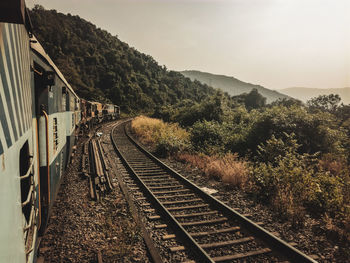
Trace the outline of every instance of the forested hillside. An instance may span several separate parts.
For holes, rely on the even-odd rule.
[[[259,85],[256,85],[244,82],[232,77],[222,75],[218,75],[209,73],[192,70],[187,70],[181,72],[184,76],[188,77],[193,80],[197,80],[204,84],[210,85],[211,86],[222,90],[232,96],[236,96],[244,93],[248,93],[254,89],[256,89],[262,96],[266,97],[268,104],[279,99],[288,99],[289,97],[276,91],[265,88]]]
[[[198,102],[214,93],[214,89],[197,81],[192,81],[177,72],[167,70],[165,66],[161,66],[150,56],[142,53],[131,47],[106,31],[77,16],[59,13],[55,10],[46,10],[41,6],[36,5],[30,12],[34,33],[49,55],[57,65],[78,94],[84,98],[102,101],[110,101],[121,106],[122,110],[126,112],[137,111],[150,111],[157,105],[175,104],[184,99],[190,99]]]

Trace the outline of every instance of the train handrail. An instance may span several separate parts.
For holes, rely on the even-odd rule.
[[[34,181],[34,161],[33,156],[30,156],[30,164],[28,170],[25,175],[20,177],[20,180],[23,180],[27,178],[30,178],[30,189],[29,189],[27,197],[25,201],[21,203],[22,207],[22,208],[29,204],[31,205],[31,211],[29,217],[29,222],[23,226],[23,233],[28,236],[28,231],[36,225],[36,220],[38,217],[38,209],[36,209],[35,204],[36,199]],[[26,258],[27,263],[29,259],[29,255],[34,251],[35,247],[35,242],[31,239],[29,239],[32,243],[30,247],[25,251],[26,257]],[[28,237],[27,236],[25,242],[26,245],[28,241]]]
[[[34,165],[34,163],[33,156],[28,157],[30,158],[31,162],[29,167],[25,175],[20,177],[20,181],[21,180],[28,178],[30,176],[32,169]]]
[[[23,231],[26,232],[32,227],[33,223],[34,213],[36,209],[35,210],[35,206],[34,209],[31,210],[30,219],[26,227],[23,228]]]
[[[46,142],[46,152],[47,170],[47,176],[48,198],[48,202],[50,205],[50,171],[49,148],[49,133],[48,129],[49,129],[48,125],[49,119],[48,115],[44,109],[41,109],[41,111],[45,118],[45,124]]]
[[[29,262],[29,255],[33,252],[35,248],[36,242],[34,242],[32,241],[31,247],[27,249],[25,253],[26,255],[26,261]],[[36,219],[38,216],[38,210],[36,213]],[[29,228],[33,226],[32,224]]]
[[[32,195],[34,191],[34,185],[32,180],[31,185],[30,190],[29,190],[26,201],[25,200],[22,204],[22,207],[26,206],[28,203],[29,205],[29,203],[32,198],[31,194]]]

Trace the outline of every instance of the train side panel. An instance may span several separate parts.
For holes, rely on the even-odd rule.
[[[33,112],[31,83],[32,85],[31,62],[29,48],[29,36],[24,24],[0,23],[0,180],[0,205],[1,209],[0,224],[0,262],[33,262],[35,258],[35,250],[37,242],[37,227],[40,223],[38,181],[38,154],[36,144],[36,137],[37,133],[35,116]],[[6,8],[0,11],[0,19],[2,16],[2,12],[6,12]]]
[[[34,83],[36,103],[36,113],[39,125],[39,141],[40,163],[41,204],[41,208],[43,223],[39,233],[43,233],[48,220],[50,211],[57,194],[60,184],[62,176],[69,162],[73,147],[75,143],[75,134],[77,119],[76,115],[80,114],[76,105],[78,98],[61,73],[45,52],[34,37],[31,45],[34,64],[35,85]]]

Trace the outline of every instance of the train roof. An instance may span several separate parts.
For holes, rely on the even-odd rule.
[[[99,102],[93,101],[87,101],[92,104],[97,104],[95,105],[99,104],[103,105],[104,104]]]
[[[34,35],[33,35],[30,42],[31,44],[31,49],[35,51],[38,54],[45,60],[47,64],[49,64],[57,75],[64,83],[71,92],[78,98],[79,98],[72,88],[63,75],[51,59],[37,39]]]

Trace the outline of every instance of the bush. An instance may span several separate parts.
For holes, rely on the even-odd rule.
[[[227,154],[221,157],[214,157],[210,158],[208,162],[204,171],[207,176],[221,179],[225,183],[237,187],[243,187],[246,183],[248,178],[249,170],[248,166],[246,162],[238,159],[238,154]]]
[[[158,156],[165,157],[185,150],[189,148],[189,144],[188,144],[187,140],[182,140],[177,137],[172,135],[173,134],[163,134],[157,141],[155,147],[155,152]]]
[[[298,149],[300,146],[297,142],[294,134],[289,135],[285,134],[285,139],[276,139],[274,136],[264,144],[259,145],[259,158],[252,172],[252,179],[254,182],[254,186],[253,190],[256,190],[260,198],[271,203],[284,215],[292,218],[294,222],[301,222],[303,218],[302,215],[305,208],[319,214],[328,213],[333,217],[340,217],[345,218],[349,216],[348,212],[345,208],[349,206],[349,200],[346,196],[346,192],[349,188],[348,180],[349,176],[347,169],[338,162],[329,160],[331,154],[320,161],[316,158],[317,154],[312,155],[308,154],[299,154]]]
[[[185,130],[181,128],[176,124],[169,124],[157,119],[150,118],[143,116],[139,116],[141,117],[137,117],[132,121],[131,126],[132,131],[136,134],[141,143],[149,145],[154,148],[156,153],[162,156],[164,156],[188,149],[189,145],[189,135]]]
[[[249,165],[244,160],[240,160],[237,154],[226,154],[221,156],[215,155],[216,156],[211,156],[200,154],[190,154],[186,153],[177,155],[177,159],[184,162],[189,163],[190,166],[195,167],[203,171],[204,175],[217,180],[221,180],[228,185],[235,187],[243,187],[248,180],[249,172]]]
[[[207,121],[199,121],[194,124],[190,131],[190,141],[194,149],[195,150],[201,152],[205,154],[213,154],[225,151],[224,150],[224,141],[223,130],[222,125],[215,121]]]

